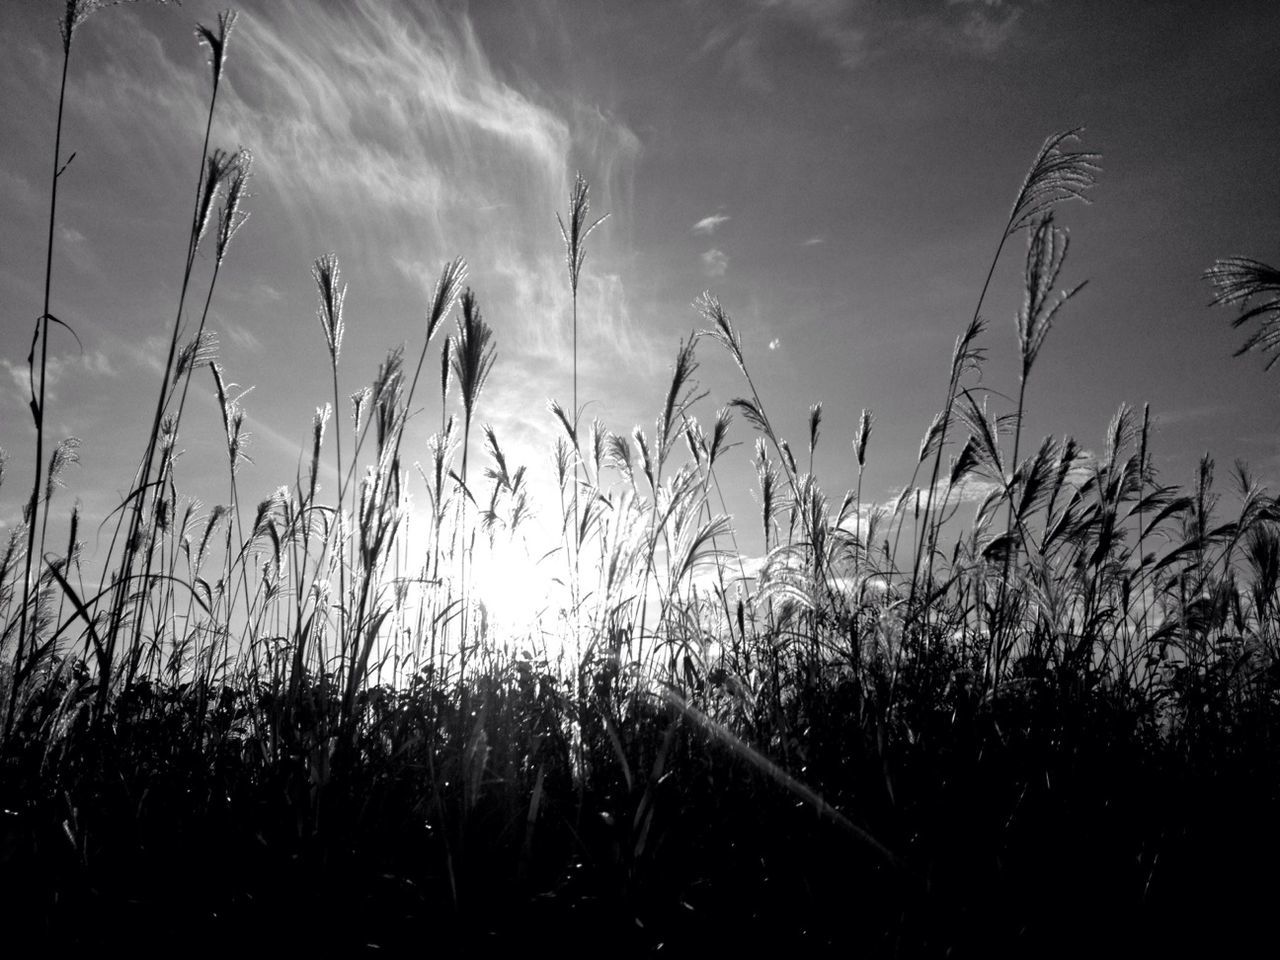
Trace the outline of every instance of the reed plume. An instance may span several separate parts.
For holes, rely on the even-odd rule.
[[[1214,286],[1216,293],[1210,305],[1217,306],[1239,306],[1240,312],[1232,321],[1233,330],[1255,320],[1259,321],[1259,326],[1235,352],[1236,357],[1251,351],[1274,355],[1267,360],[1264,369],[1269,371],[1280,358],[1280,345],[1280,270],[1251,258],[1236,256],[1217,260],[1203,275]]]
[[[566,267],[571,291],[572,313],[572,443],[575,458],[580,457],[578,430],[580,411],[578,396],[578,294],[581,269],[586,255],[586,239],[607,218],[608,213],[588,224],[589,198],[588,182],[578,172],[569,196],[568,223],[557,212],[556,216],[565,250]],[[577,479],[579,463],[575,460],[573,473],[575,480],[573,492],[574,529],[578,528],[579,497]],[[575,584],[577,580],[578,555],[575,548],[574,560]]]
[[[463,425],[461,479],[464,495],[459,501],[460,525],[465,519],[465,511],[469,438],[475,407],[496,358],[496,348],[490,343],[493,332],[483,318],[475,295],[468,286],[461,296],[461,315],[458,319],[452,359],[453,371],[458,383],[463,407]],[[461,576],[465,604],[467,547],[465,541],[460,552]],[[461,668],[465,671],[466,661],[466,613],[464,604]]]

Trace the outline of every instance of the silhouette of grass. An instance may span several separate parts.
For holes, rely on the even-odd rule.
[[[1280,850],[1273,803],[1280,785],[1280,516],[1275,498],[1237,465],[1235,518],[1220,519],[1209,457],[1187,490],[1155,482],[1146,412],[1118,411],[1098,457],[1049,438],[1022,457],[1023,389],[1010,412],[974,386],[985,359],[978,311],[955,343],[943,403],[894,510],[861,502],[873,417],[864,410],[854,439],[858,481],[835,508],[813,476],[823,408],[809,410],[806,465],[776,431],[750,373],[748,348],[719,299],[707,292],[694,305],[709,327],[680,344],[652,435],[594,424],[582,444],[578,408],[550,407],[564,431],[555,452],[566,589],[544,625],[563,642],[544,645],[494,629],[466,576],[477,542],[517,531],[530,510],[524,467],[509,465],[492,426],[481,428],[489,469],[469,471],[470,438],[496,351],[459,259],[446,265],[429,306],[420,357],[407,386],[401,350],[391,351],[370,387],[353,394],[345,449],[338,378],[345,287],[332,254],[314,262],[334,396],[315,412],[307,474],[245,511],[235,481],[245,458],[244,411],[205,340],[204,317],[242,211],[249,154],[209,153],[206,142],[182,285],[185,299],[208,222],[215,220],[216,259],[196,335],[181,349],[181,305],[137,477],[124,501],[96,590],[85,589],[76,511],[64,554],[47,549],[49,502],[78,445],[63,439],[43,470],[45,353],[31,363],[38,471],[23,523],[0,552],[0,911],[7,945],[82,949],[197,946],[201,950],[508,951],[553,931],[577,947],[631,954],[786,947],[823,955],[967,956],[1154,953],[1208,944],[1223,952],[1265,929],[1275,885],[1263,870]],[[1077,131],[1050,136],[1034,160],[999,242],[1028,230],[1027,303],[1018,320],[1021,386],[1068,294],[1052,296],[1067,248],[1051,208],[1093,184],[1096,155],[1063,151]],[[179,498],[172,466],[188,383],[208,365],[226,437],[229,503],[204,512]],[[409,555],[401,440],[429,343],[457,306],[457,333],[441,354],[441,423],[420,473],[430,500],[425,558]],[[749,575],[729,521],[711,501],[733,440],[732,409],[753,433],[766,558]],[[1264,327],[1247,345],[1269,350],[1274,270],[1237,257],[1212,268],[1219,303],[1240,304]],[[701,427],[697,351],[706,338],[726,349],[748,388]],[[586,180],[576,180],[564,241],[575,295],[586,234]],[[199,35],[213,52],[212,118],[232,14]],[[338,487],[326,503],[317,479],[332,418]],[[989,490],[967,526],[955,514],[964,484]],[[461,391],[461,430],[449,405],[452,374]],[[896,550],[909,522],[910,558]]]

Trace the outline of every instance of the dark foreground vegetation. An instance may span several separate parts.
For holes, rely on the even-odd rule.
[[[784,947],[814,955],[925,956],[1156,955],[1198,947],[1228,954],[1269,930],[1280,844],[1280,594],[1280,504],[1237,466],[1230,518],[1221,518],[1210,459],[1186,490],[1156,482],[1146,412],[1119,411],[1096,457],[1064,438],[1024,449],[1021,425],[1029,373],[1058,309],[1067,235],[1052,220],[1057,203],[1084,198],[1098,166],[1066,133],[1046,140],[1017,194],[995,259],[1025,237],[1026,266],[1016,407],[974,387],[983,356],[980,299],[953,352],[939,410],[897,504],[867,505],[859,485],[834,506],[812,478],[822,410],[813,408],[804,455],[777,436],[756,392],[741,337],[715,297],[698,300],[707,330],[681,347],[653,430],[617,434],[579,417],[556,404],[561,596],[523,636],[496,636],[468,587],[484,547],[510,538],[530,508],[524,470],[510,470],[494,433],[483,429],[487,469],[467,472],[473,426],[495,351],[460,260],[444,265],[418,358],[393,350],[372,385],[346,401],[339,391],[344,289],[335,257],[316,261],[320,321],[332,366],[333,404],[317,411],[308,473],[257,506],[239,504],[243,411],[227,389],[203,321],[237,227],[251,158],[205,149],[169,360],[132,490],[115,515],[109,556],[82,562],[74,512],[64,546],[49,538],[50,503],[77,446],[67,439],[46,450],[45,379],[52,316],[46,298],[30,362],[36,477],[0,565],[0,916],[5,945],[60,953],[112,946],[136,953],[529,951],[685,954]],[[175,468],[183,409],[196,374],[221,409],[227,444],[227,503],[205,511],[179,494]],[[730,525],[712,506],[735,433],[751,432],[766,562],[748,572]],[[1273,349],[1280,277],[1262,264],[1236,257],[1210,270],[1219,299],[1261,327],[1244,348]],[[712,341],[741,369],[745,394],[699,426],[695,347]],[[590,222],[585,181],[576,182],[562,227],[574,321]],[[416,472],[401,459],[405,420],[437,383],[442,425]],[[423,481],[430,501],[426,558],[408,555],[404,489]],[[198,34],[212,52],[212,118],[233,16]],[[96,5],[70,0],[61,33],[68,62],[76,29]],[[316,479],[324,457],[343,480],[324,502]],[[432,337],[456,316],[439,363],[424,364]],[[971,521],[956,516],[963,489],[985,491]],[[874,418],[865,412],[853,446],[862,469]],[[60,123],[49,217],[52,250],[62,148]]]

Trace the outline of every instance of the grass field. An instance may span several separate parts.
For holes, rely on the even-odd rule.
[[[778,435],[752,378],[762,375],[718,299],[700,296],[701,332],[679,345],[651,430],[580,422],[576,374],[577,289],[593,226],[587,181],[577,179],[560,222],[576,339],[572,410],[554,404],[553,502],[536,504],[560,529],[536,626],[493,620],[475,587],[532,510],[529,474],[506,458],[483,413],[496,342],[460,259],[443,264],[420,345],[390,352],[372,384],[350,398],[340,395],[345,286],[336,257],[315,260],[317,314],[329,361],[302,473],[260,504],[239,498],[244,414],[213,354],[204,318],[241,224],[252,156],[203,146],[179,308],[129,491],[111,517],[64,517],[54,496],[78,444],[52,437],[48,407],[49,273],[30,362],[35,477],[3,476],[3,496],[25,504],[0,558],[0,912],[6,944],[57,949],[426,951],[551,949],[625,954],[787,946],[822,956],[1148,955],[1193,945],[1222,951],[1268,929],[1280,832],[1274,812],[1280,786],[1280,505],[1242,464],[1231,473],[1226,516],[1208,457],[1184,487],[1157,482],[1148,410],[1118,410],[1100,452],[1022,434],[1027,387],[1046,334],[1079,287],[1062,289],[1068,239],[1053,217],[1060,204],[1086,199],[1101,163],[1071,131],[1047,138],[1016,189],[995,258],[1025,257],[1017,395],[1006,400],[974,388],[984,362],[983,289],[936,386],[941,404],[893,505],[864,500],[860,470],[874,454],[874,417],[864,410],[853,444],[860,473],[848,490],[823,491],[812,472],[823,409],[794,445]],[[225,428],[226,504],[197,508],[174,481],[185,411],[213,393]],[[1241,350],[1273,349],[1280,277],[1263,263],[1233,258],[1207,272],[1219,301],[1256,332]],[[718,494],[729,445],[752,446],[763,561],[748,563]],[[714,350],[741,370],[741,393],[708,418],[696,368]],[[208,27],[211,128],[234,17]],[[408,411],[426,405],[442,424],[425,453],[403,448]],[[81,527],[105,522],[111,545],[83,560]],[[53,263],[61,143],[53,149],[48,248]],[[62,36],[66,58],[90,4],[71,0]],[[327,496],[317,481],[324,463],[341,479]]]

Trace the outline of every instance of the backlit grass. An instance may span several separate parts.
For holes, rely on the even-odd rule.
[[[1232,474],[1234,513],[1221,516],[1210,458],[1183,488],[1157,481],[1148,410],[1119,409],[1094,456],[1071,439],[1035,441],[1022,430],[1036,360],[1060,311],[1076,309],[1058,205],[1087,198],[1101,163],[1072,130],[1046,139],[1017,191],[974,310],[939,373],[939,405],[894,505],[866,503],[860,474],[875,451],[873,414],[864,410],[853,444],[859,471],[851,490],[824,491],[812,473],[823,408],[811,408],[806,437],[781,437],[755,386],[760,374],[729,313],[712,293],[696,298],[703,330],[673,348],[672,376],[649,429],[582,423],[575,375],[572,410],[551,403],[555,502],[537,505],[558,519],[553,579],[535,628],[493,621],[479,585],[531,513],[529,472],[508,460],[484,413],[497,345],[461,259],[442,264],[419,345],[390,351],[368,388],[341,396],[344,281],[336,255],[315,259],[318,327],[329,357],[302,472],[262,503],[241,502],[245,399],[230,388],[204,324],[244,215],[252,156],[208,145],[235,16],[199,32],[211,53],[209,102],[178,309],[134,481],[105,526],[110,543],[86,561],[74,512],[64,544],[54,495],[78,443],[48,433],[49,274],[30,364],[35,477],[3,477],[26,506],[0,557],[0,907],[6,943],[73,949],[429,949],[672,952],[785,945],[816,953],[937,956],[1154,953],[1199,942],[1221,949],[1265,927],[1276,842],[1280,517],[1274,497],[1241,465]],[[1016,396],[1009,401],[977,385],[985,362],[983,302],[996,263],[1018,251],[1025,257]],[[182,495],[174,471],[186,409],[214,398],[225,433],[226,503],[204,509]],[[1220,303],[1246,305],[1240,323],[1262,322],[1244,349],[1273,347],[1276,271],[1236,257],[1211,268]],[[733,444],[750,449],[764,562],[749,565],[720,497]],[[590,230],[586,180],[576,179],[562,228],[573,306]],[[740,396],[709,398],[696,379],[700,362],[736,365]],[[426,406],[441,424],[424,453],[405,451],[407,412]],[[61,100],[50,190],[49,263],[53,260],[61,156]],[[91,4],[70,0],[62,34],[65,64]],[[326,498],[317,481],[323,462],[340,478]],[[971,518],[962,492],[986,491]]]

